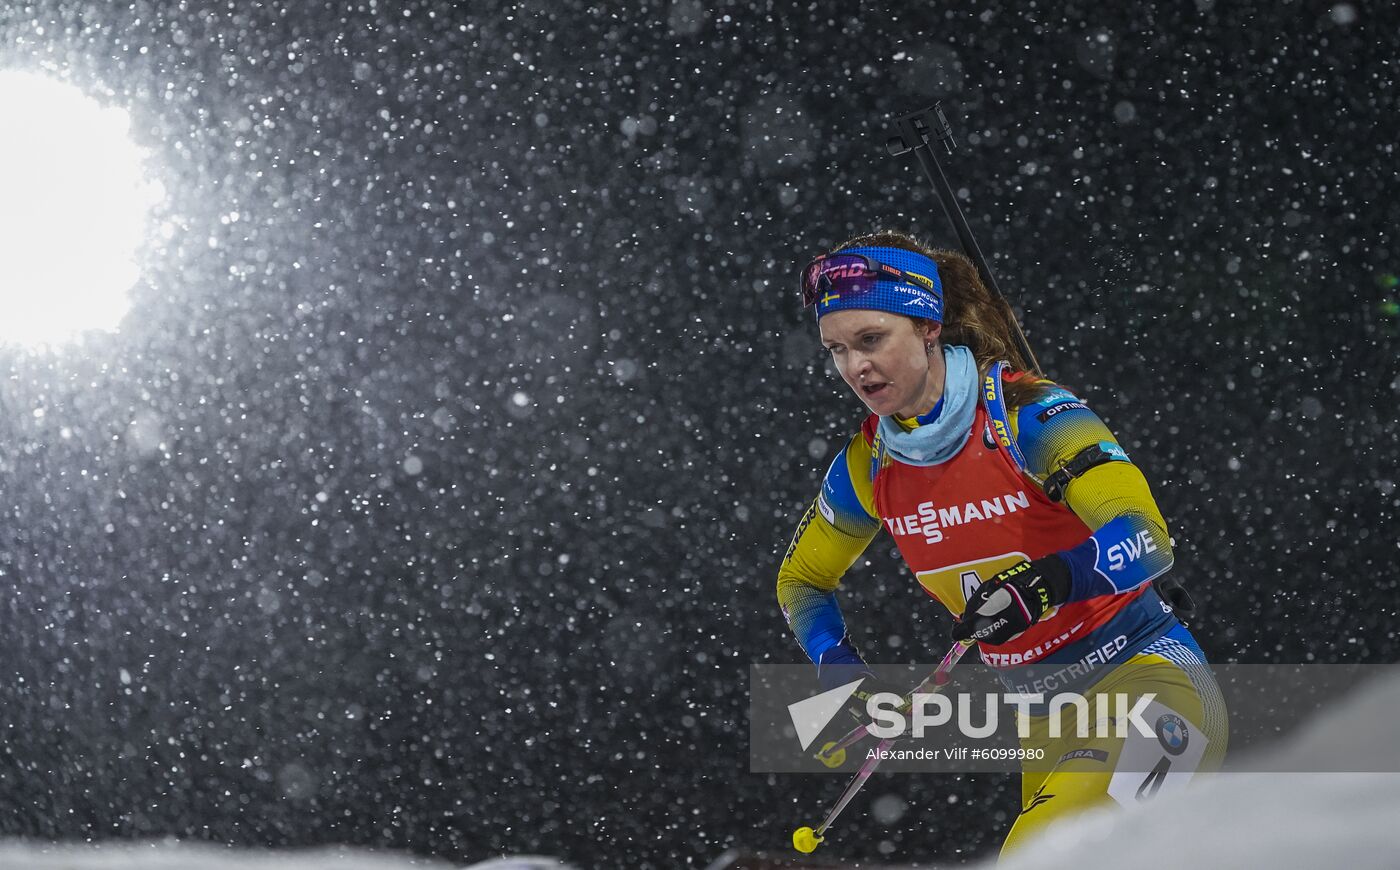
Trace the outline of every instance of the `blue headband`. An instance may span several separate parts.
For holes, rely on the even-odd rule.
[[[917,284],[880,279],[870,291],[842,296],[829,295],[820,300],[816,306],[817,319],[831,312],[852,309],[878,310],[942,323],[943,301],[941,282],[936,263],[929,257],[902,248],[890,247],[856,247],[841,250],[837,253],[861,254],[889,266],[930,279],[934,288],[933,292]]]

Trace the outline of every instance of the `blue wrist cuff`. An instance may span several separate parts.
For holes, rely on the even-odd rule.
[[[1099,529],[1081,545],[1059,553],[1069,567],[1072,579],[1069,601],[1080,601],[1099,596],[1132,591],[1169,570],[1174,561],[1169,543],[1163,542],[1144,518],[1131,514],[1117,517]]]
[[[824,653],[817,667],[819,683],[824,691],[844,685],[870,672],[867,665],[849,642],[844,639]]]

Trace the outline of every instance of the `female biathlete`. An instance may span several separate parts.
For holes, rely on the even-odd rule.
[[[805,307],[815,307],[821,339],[840,375],[871,412],[831,465],[816,499],[802,518],[779,571],[776,591],[783,613],[827,689],[848,684],[866,665],[846,629],[835,595],[840,579],[884,525],[923,589],[955,616],[952,639],[976,641],[984,662],[996,670],[1009,691],[1043,695],[1048,705],[1031,707],[1030,736],[1021,742],[1040,763],[1023,765],[1021,810],[1002,848],[1003,857],[1059,818],[1097,806],[1133,804],[1184,784],[1194,773],[1219,766],[1227,738],[1226,711],[1199,646],[1152,582],[1173,566],[1170,537],[1144,476],[1086,402],[1031,369],[1016,345],[1014,315],[1005,301],[987,291],[970,260],[956,252],[932,249],[901,233],[879,232],[851,240],[809,264],[800,277]],[[1141,717],[1156,733],[1077,725],[1078,707],[1056,707],[1060,738],[1050,739],[1048,698],[1066,692],[1156,694]],[[876,691],[896,691],[868,674],[852,697],[853,712],[865,717],[865,700]]]

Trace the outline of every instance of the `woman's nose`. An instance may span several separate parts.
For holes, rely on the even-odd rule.
[[[847,364],[850,377],[853,380],[858,380],[870,371],[870,362],[868,358],[864,357],[857,353],[850,353],[848,357]]]

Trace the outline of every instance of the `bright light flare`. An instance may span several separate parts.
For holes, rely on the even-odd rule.
[[[136,259],[151,208],[165,196],[159,184],[144,178],[142,153],[129,138],[129,118],[125,110],[103,107],[72,85],[31,73],[0,70],[0,342],[51,347],[86,330],[114,330],[130,305],[128,293],[138,276]]]

